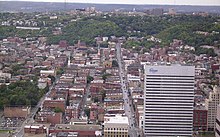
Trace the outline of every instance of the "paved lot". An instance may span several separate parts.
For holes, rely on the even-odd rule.
[[[24,134],[24,137],[46,137],[46,134],[40,134],[36,135],[32,134]]]

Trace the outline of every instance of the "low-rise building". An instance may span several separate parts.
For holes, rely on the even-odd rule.
[[[85,124],[87,125],[83,124],[77,124],[73,125],[65,124],[56,124],[55,126],[51,126],[49,129],[49,134],[53,133],[66,132],[78,132],[78,136],[81,137],[97,137],[96,133],[101,130],[101,126],[99,125]],[[101,137],[100,135],[99,137]]]
[[[46,134],[47,130],[47,127],[41,124],[34,124],[32,125],[25,125],[24,127],[24,131],[25,135],[26,133],[33,134]]]
[[[112,136],[117,137],[128,137],[128,133],[129,125],[128,118],[129,117],[120,115],[116,115],[114,116],[105,116],[104,119],[104,137],[108,137]]]

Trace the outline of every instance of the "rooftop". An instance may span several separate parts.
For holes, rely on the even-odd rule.
[[[116,115],[113,117],[105,117],[107,116],[104,117],[105,121],[104,120],[105,125],[107,123],[122,124],[129,124],[128,119],[128,118],[129,117],[120,115]]]

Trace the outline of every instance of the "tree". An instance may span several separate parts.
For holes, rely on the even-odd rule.
[[[98,97],[95,97],[94,99],[94,103],[99,102],[99,101]]]
[[[59,68],[58,70],[57,68],[56,74],[58,75],[62,75],[64,73],[64,69],[63,68]]]
[[[62,113],[63,112],[61,108],[56,107],[55,109],[54,107],[54,112],[57,113]]]
[[[85,108],[84,111],[87,117],[90,118],[90,109],[89,108]]]
[[[7,86],[8,85],[2,85],[0,89],[0,107],[2,110],[3,106],[14,105],[31,106],[29,105],[35,106],[43,95],[41,90],[37,87],[37,83],[32,82],[23,80],[11,84]]]
[[[110,75],[112,74],[106,73],[102,75],[102,79],[104,80],[104,84],[108,76],[112,76]]]
[[[91,76],[87,76],[87,82],[88,84],[92,82],[90,81],[93,81],[95,79]]]
[[[117,61],[115,60],[113,60],[112,63],[112,67],[118,67],[119,66]]]

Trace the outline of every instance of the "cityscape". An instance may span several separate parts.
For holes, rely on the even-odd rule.
[[[112,4],[69,3],[65,1],[60,3],[28,1],[0,1],[0,137],[220,137],[220,14],[220,5],[185,5],[181,8],[181,3],[172,5],[134,5]]]

